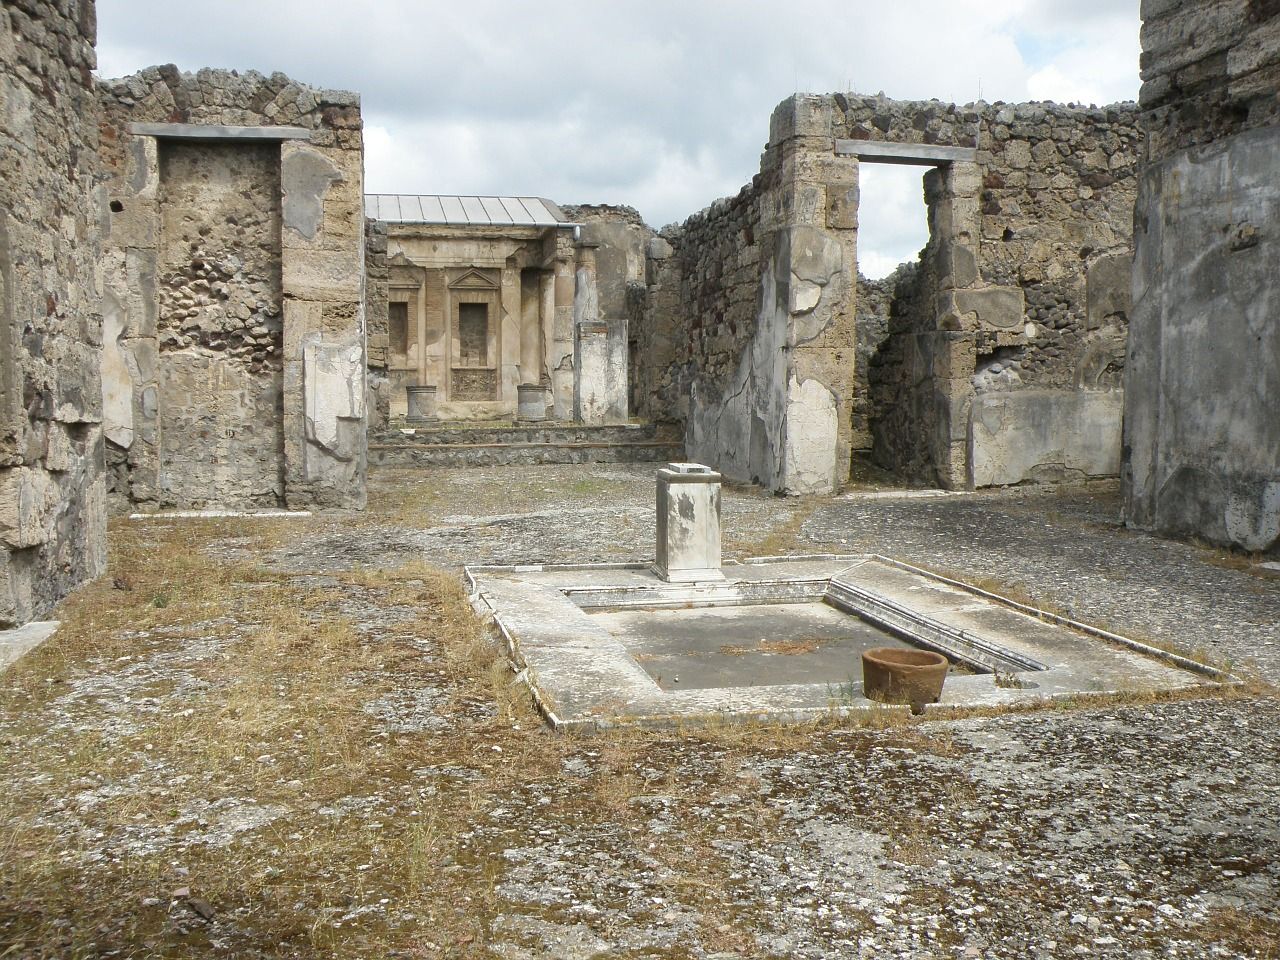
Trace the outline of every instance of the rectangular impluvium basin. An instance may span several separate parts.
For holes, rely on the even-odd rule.
[[[814,557],[725,564],[723,581],[665,582],[649,568],[636,565],[468,567],[477,608],[493,615],[511,656],[550,721],[558,727],[592,727],[631,722],[669,723],[724,716],[802,718],[821,713],[881,708],[862,695],[860,651],[875,646],[912,646],[943,653],[952,664],[939,706],[992,706],[1086,693],[1176,689],[1225,679],[1212,668],[1058,617],[1042,613],[881,557]]]

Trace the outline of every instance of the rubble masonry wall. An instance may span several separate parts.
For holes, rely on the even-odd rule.
[[[390,272],[387,253],[387,224],[369,218],[366,222],[365,249],[365,314],[368,333],[368,387],[369,433],[376,434],[386,430],[390,421],[391,387],[389,376],[389,286]]]
[[[93,77],[96,24],[94,2],[56,3],[45,0],[15,0],[0,7],[0,203],[0,628],[39,618],[75,586],[99,574],[105,566],[105,511],[99,367],[101,319],[98,304],[98,203],[93,192],[98,133]]]

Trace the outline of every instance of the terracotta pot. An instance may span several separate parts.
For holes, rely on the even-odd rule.
[[[950,664],[946,657],[933,651],[891,647],[881,647],[865,651],[862,655],[864,696],[884,702],[910,704],[914,713],[922,712],[925,704],[939,701]]]

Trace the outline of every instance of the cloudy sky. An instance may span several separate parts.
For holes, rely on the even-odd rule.
[[[366,144],[366,189],[371,192],[538,195],[564,203],[615,203],[633,205],[655,227],[678,220],[739,189],[756,172],[773,106],[791,93],[845,91],[954,102],[1047,99],[1101,104],[1137,98],[1139,0],[578,0],[538,3],[521,0],[209,0],[199,5],[162,0],[98,0],[100,76],[119,76],[159,63],[285,72],[310,85],[358,90],[362,95]],[[919,169],[863,165],[860,243],[862,272],[877,277],[915,254],[926,238]]]

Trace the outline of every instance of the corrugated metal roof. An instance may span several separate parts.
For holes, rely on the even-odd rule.
[[[414,223],[459,226],[517,226],[548,227],[566,224],[564,214],[556,204],[548,200],[534,197],[458,196],[427,195],[365,194],[365,216],[376,220],[393,223]]]

